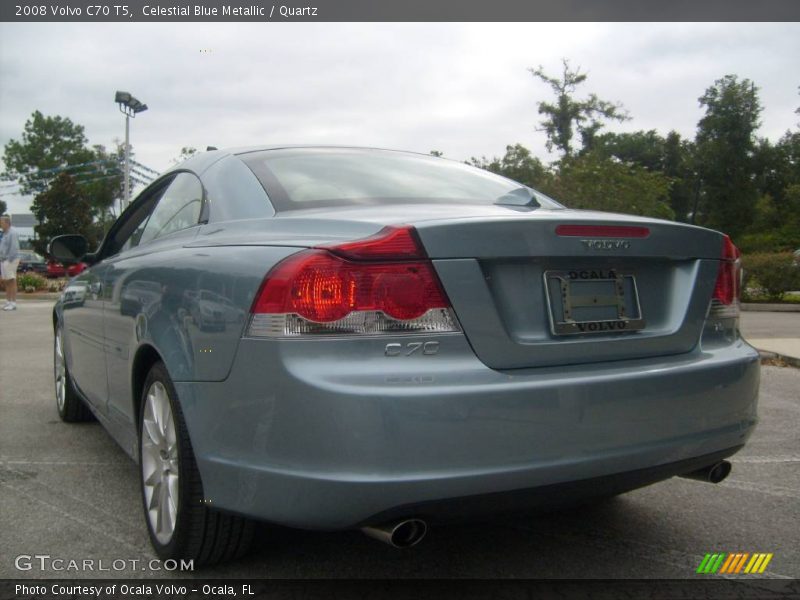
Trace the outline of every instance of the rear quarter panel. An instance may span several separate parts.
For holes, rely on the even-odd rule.
[[[173,242],[147,248],[136,254],[121,255],[110,261],[105,284],[105,305],[104,314],[111,417],[135,424],[135,403],[132,376],[137,354],[147,347],[154,348],[165,364],[172,379],[177,382],[221,381],[225,379],[233,363],[253,299],[266,273],[275,263],[296,250],[276,247],[252,246],[247,247],[227,246],[204,248],[188,248]]]

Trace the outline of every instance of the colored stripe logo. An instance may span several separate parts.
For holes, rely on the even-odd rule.
[[[764,573],[773,556],[773,553],[710,553],[705,555],[697,569],[696,573],[701,574],[760,574]]]

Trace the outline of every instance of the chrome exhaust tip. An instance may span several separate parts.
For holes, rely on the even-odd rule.
[[[681,475],[681,477],[691,479],[717,484],[723,481],[730,474],[732,467],[731,463],[729,461],[723,460],[702,469]]]
[[[374,526],[363,527],[361,531],[368,536],[388,544],[396,548],[409,548],[419,543],[425,536],[427,532],[427,523],[421,519],[411,518]]]

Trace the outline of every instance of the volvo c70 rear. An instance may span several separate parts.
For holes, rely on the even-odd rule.
[[[324,531],[357,528],[397,546],[414,545],[434,521],[615,494],[681,474],[718,482],[730,468],[724,460],[742,447],[755,426],[759,374],[758,355],[738,334],[740,254],[725,234],[677,222],[570,209],[527,186],[460,163],[418,154],[370,149],[318,147],[268,147],[203,153],[165,173],[129,206],[94,253],[78,235],[55,238],[49,251],[59,260],[90,264],[69,285],[81,298],[65,296],[54,308],[56,397],[59,414],[68,422],[95,416],[139,465],[143,512],[158,556],[210,563],[243,554],[253,534],[253,520]]]

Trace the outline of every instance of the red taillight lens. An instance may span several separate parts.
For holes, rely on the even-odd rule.
[[[722,254],[713,296],[714,299],[725,305],[730,305],[739,301],[740,297],[740,253],[729,237],[724,234],[723,243]]]
[[[449,303],[429,262],[423,261],[396,263],[361,263],[345,260],[325,250],[310,250],[294,256],[281,263],[269,274],[253,307],[253,313],[294,314],[315,322],[329,322],[341,319],[355,311],[380,311],[393,318],[403,320],[414,319],[435,308],[449,308]]]
[[[415,230],[409,226],[399,227],[387,226],[375,235],[360,240],[322,247],[338,255],[351,260],[386,261],[395,261],[421,259],[427,258]]]
[[[387,227],[376,235],[366,239],[304,251],[285,259],[269,272],[252,306],[251,334],[272,336],[326,333],[378,333],[390,331],[456,331],[449,302],[432,265],[412,227]]]

